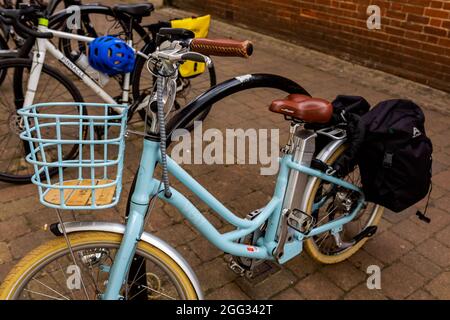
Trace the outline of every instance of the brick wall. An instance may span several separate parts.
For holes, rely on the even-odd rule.
[[[355,62],[382,70],[450,92],[450,0],[171,0],[168,4],[200,13],[211,13],[213,17],[244,25],[254,30],[263,32]],[[367,29],[367,9],[369,5],[378,5],[381,9],[381,30],[371,30]]]

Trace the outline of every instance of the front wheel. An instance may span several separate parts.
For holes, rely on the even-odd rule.
[[[90,300],[100,298],[105,289],[109,274],[109,270],[114,260],[122,239],[122,235],[105,232],[79,232],[68,235],[75,258],[75,265],[64,237],[60,237],[50,241],[35,249],[24,257],[9,273],[0,288],[0,299],[17,300],[48,300]],[[140,267],[145,268],[145,280],[130,276],[122,288],[121,295],[127,300],[142,299],[143,293],[148,300],[198,299],[194,286],[184,271],[174,260],[161,250],[141,240],[137,247],[135,257],[139,257],[142,262]]]
[[[331,231],[309,238],[305,242],[305,248],[312,258],[321,263],[326,264],[335,264],[347,259],[359,250],[366,242],[369,239],[366,237],[358,241],[354,241],[355,236],[361,233],[366,227],[377,226],[381,219],[384,209],[383,207],[367,202],[353,220],[343,226],[343,229],[337,235],[333,235]],[[352,192],[346,189],[341,189],[320,179],[316,179],[308,198],[307,207],[306,212],[314,217],[316,227],[337,219],[347,213],[346,206],[354,206],[356,199],[356,195]],[[361,188],[361,180],[358,166],[346,176],[343,179]],[[348,146],[342,144],[326,161],[327,165],[332,165],[343,153]],[[321,208],[313,209],[315,203],[321,203]]]

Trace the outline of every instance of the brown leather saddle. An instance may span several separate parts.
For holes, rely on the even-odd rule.
[[[291,94],[283,99],[274,100],[270,106],[269,110],[273,112],[282,114],[289,117],[308,123],[328,123],[331,119],[333,112],[333,106],[329,101],[319,98],[313,98],[305,95],[297,94]]]

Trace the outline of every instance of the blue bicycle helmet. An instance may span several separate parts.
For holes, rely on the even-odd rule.
[[[112,36],[102,36],[97,38],[89,44],[89,52],[88,56],[89,64],[95,69],[109,75],[115,75],[121,73],[128,73],[132,71],[135,63],[135,57],[133,49],[131,48],[122,40]]]

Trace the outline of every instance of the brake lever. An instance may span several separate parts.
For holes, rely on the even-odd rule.
[[[30,7],[18,10],[14,9],[10,9],[0,10],[0,21],[8,25],[12,25],[15,31],[22,36],[26,35],[31,36],[37,38],[44,38],[49,39],[53,37],[53,34],[50,32],[39,32],[32,29],[22,24],[20,20],[21,17],[30,13],[35,12],[35,8]]]
[[[207,56],[203,55],[199,53],[193,52],[189,52],[181,55],[181,60],[188,60],[202,63],[206,63],[208,66],[209,68],[212,63],[212,60]]]
[[[179,41],[173,42],[165,41],[160,47],[160,49],[151,54],[151,57],[158,59],[163,59],[168,61],[171,63],[175,63],[185,61],[191,61],[208,64],[207,65],[210,69],[213,65],[212,59],[209,57],[200,53],[191,51],[192,52],[178,53],[181,50],[189,46],[183,45],[188,43]]]

